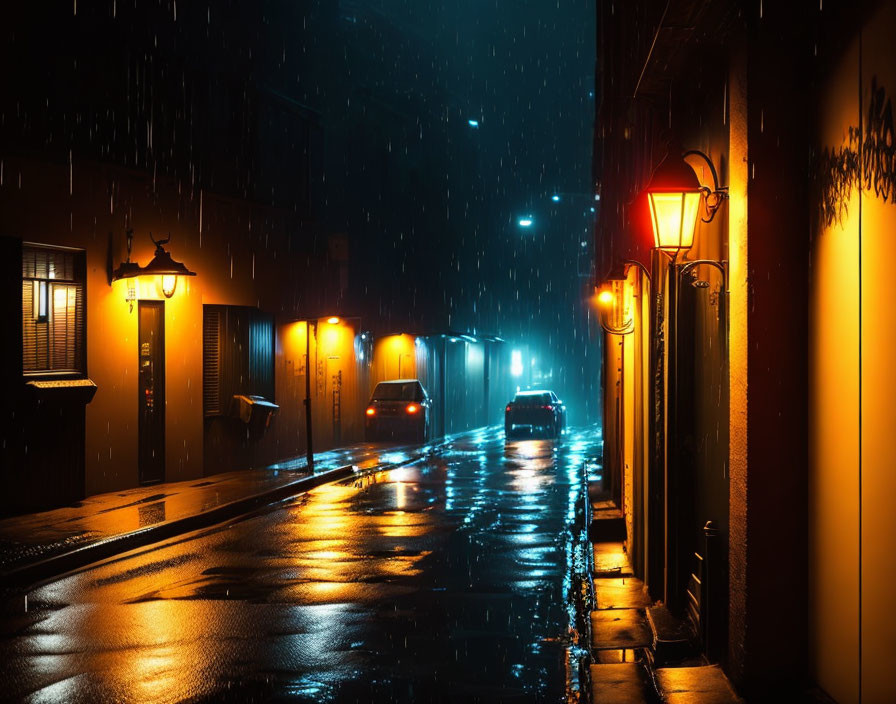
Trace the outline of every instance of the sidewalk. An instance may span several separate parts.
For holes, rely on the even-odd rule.
[[[419,459],[442,444],[402,446],[357,445],[315,454],[315,474],[306,472],[305,456],[265,468],[235,471],[187,481],[167,483],[91,496],[74,505],[43,512],[0,519],[0,583],[3,587],[24,586],[119,553],[228,520],[320,485],[376,469],[387,469]]]
[[[658,623],[658,615],[669,612],[661,605],[653,605],[642,581],[634,577],[624,543],[625,529],[623,514],[603,490],[602,480],[599,478],[588,486],[592,517],[589,533],[593,551],[591,632],[590,657],[591,704],[742,704],[722,670],[699,655],[689,657],[687,652],[677,659],[659,656],[661,649],[667,656],[671,648],[689,647],[688,642],[669,638],[664,625]]]

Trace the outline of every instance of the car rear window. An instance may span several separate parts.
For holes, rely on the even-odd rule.
[[[375,389],[373,396],[373,400],[405,400],[409,401],[418,400],[420,395],[418,391],[419,385],[415,382],[409,382],[405,383],[379,383]]]
[[[550,404],[551,402],[550,393],[520,393],[515,397],[514,401],[521,404],[528,405]]]

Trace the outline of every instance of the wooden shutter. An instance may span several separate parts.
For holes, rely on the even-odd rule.
[[[213,416],[222,414],[221,401],[221,360],[222,324],[223,312],[222,307],[206,305],[204,309],[203,326],[203,407],[205,416]]]

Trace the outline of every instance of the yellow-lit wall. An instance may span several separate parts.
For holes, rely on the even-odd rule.
[[[611,493],[612,497],[619,506],[623,506],[624,484],[624,459],[623,455],[624,431],[624,414],[622,404],[622,394],[626,371],[623,364],[623,342],[621,336],[608,333],[604,330],[603,335],[603,429],[603,467],[604,485]]]
[[[85,248],[87,259],[87,329],[88,375],[99,387],[93,400],[86,408],[86,493],[91,494],[136,486],[138,482],[137,449],[137,302],[131,312],[125,300],[126,282],[109,283],[108,273],[126,257],[125,228],[130,225],[135,233],[131,260],[146,265],[155,251],[149,233],[158,238],[172,236],[166,248],[176,260],[183,261],[198,276],[180,278],[174,297],[165,300],[155,281],[138,280],[136,290],[138,299],[165,301],[165,430],[166,482],[195,478],[203,474],[202,334],[203,304],[255,306],[284,320],[297,317],[295,307],[297,279],[290,267],[287,217],[276,211],[206,193],[190,195],[185,188],[138,173],[94,163],[53,164],[31,160],[4,158],[4,184],[0,191],[0,224],[5,235],[44,244]],[[291,377],[284,371],[285,359],[278,354],[275,358],[276,400],[282,407],[257,449],[259,463],[303,452],[300,403]],[[277,326],[277,351],[284,350],[283,323]]]
[[[649,484],[648,461],[650,450],[649,418],[651,382],[649,369],[650,349],[650,284],[637,268],[631,267],[628,273],[627,286],[631,300],[631,312],[635,328],[626,339],[625,348],[624,373],[626,445],[626,482],[624,500],[625,504],[628,542],[627,549],[631,563],[636,575],[646,581],[647,575],[647,555],[648,506],[647,501]]]
[[[847,217],[824,228],[816,235],[812,265],[810,324],[810,516],[810,661],[816,681],[841,704],[858,701],[858,692],[859,516],[858,476],[859,446],[859,193],[850,193]],[[849,126],[858,124],[857,80],[859,55],[857,42],[829,81],[819,113],[819,139],[826,145],[838,147],[848,139]]]
[[[376,339],[374,343],[371,382],[371,391],[381,381],[400,379],[411,379],[417,377],[416,365],[415,336],[407,334],[397,334]],[[427,389],[428,393],[433,394],[433,389]]]
[[[634,330],[625,336],[618,336],[621,344],[622,378],[622,401],[623,411],[621,420],[623,425],[622,442],[622,469],[623,479],[622,508],[626,526],[627,546],[630,556],[634,546],[631,539],[634,533],[635,505],[634,479],[635,475],[635,446],[642,436],[636,414],[635,394],[638,383],[639,370],[635,363],[638,336]],[[631,312],[625,318],[636,315],[633,309],[633,281],[637,275],[637,271],[633,267],[629,272],[629,278],[625,281],[624,290],[625,309]]]
[[[341,320],[337,323],[331,323],[325,317],[318,322],[316,340],[317,344],[312,356],[316,371],[316,382],[312,386],[313,403],[315,423],[314,427],[315,443],[318,448],[327,448],[350,441],[357,441],[363,438],[362,409],[368,399],[367,388],[361,389],[363,380],[359,372],[359,365],[356,356],[355,337],[359,332],[350,320]],[[335,409],[337,389],[339,393],[340,412]]]
[[[893,246],[896,229],[896,193],[891,192],[887,203],[869,185],[862,195],[861,221],[862,237],[862,464],[861,468],[862,598],[862,693],[864,702],[896,701],[896,685],[888,655],[896,650],[896,633],[890,620],[880,617],[892,608],[893,586],[896,580],[896,522],[893,509],[896,503],[896,405],[892,394],[896,386],[896,307],[893,303]],[[862,83],[863,111],[868,115],[873,79],[891,102],[896,96],[896,48],[893,43],[893,30],[896,26],[896,3],[888,2],[867,25],[862,38]],[[894,134],[890,131],[887,146],[892,159]],[[889,176],[892,185],[893,173],[890,169]]]
[[[869,128],[872,84],[883,90],[887,106],[896,94],[896,49],[892,41],[892,29],[896,24],[896,3],[885,1],[836,63],[821,92],[818,123],[818,148],[860,150],[856,140],[850,144],[849,129],[863,125],[862,149],[870,155],[860,189],[855,182],[844,200],[834,203],[838,216],[832,223],[818,219],[812,256],[810,367],[810,632],[812,677],[839,703],[896,701],[896,687],[889,662],[896,640],[888,614],[896,571],[893,508],[896,503],[896,410],[891,393],[896,386],[896,308],[892,305],[892,247],[896,213],[893,196],[875,191],[875,177],[882,176],[867,137],[878,133]]]
[[[729,263],[727,304],[728,310],[729,478],[729,635],[728,656],[734,663],[744,658],[744,641],[735,634],[744,634],[746,627],[746,556],[741,553],[747,541],[748,409],[749,303],[748,218],[749,160],[748,137],[747,60],[745,48],[740,45],[732,53],[729,74],[729,156],[728,251]]]

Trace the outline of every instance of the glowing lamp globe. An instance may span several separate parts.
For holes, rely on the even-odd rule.
[[[162,246],[169,241],[170,237],[159,241],[153,240],[156,248],[153,258],[146,266],[139,269],[139,276],[156,277],[160,284],[163,295],[167,298],[174,296],[179,276],[196,276],[195,272],[189,271],[184,264],[173,259],[169,253]]]
[[[676,155],[670,154],[656,169],[647,188],[647,195],[653,233],[655,248],[671,253],[692,248],[700,203],[704,192],[695,172],[684,160]]]

